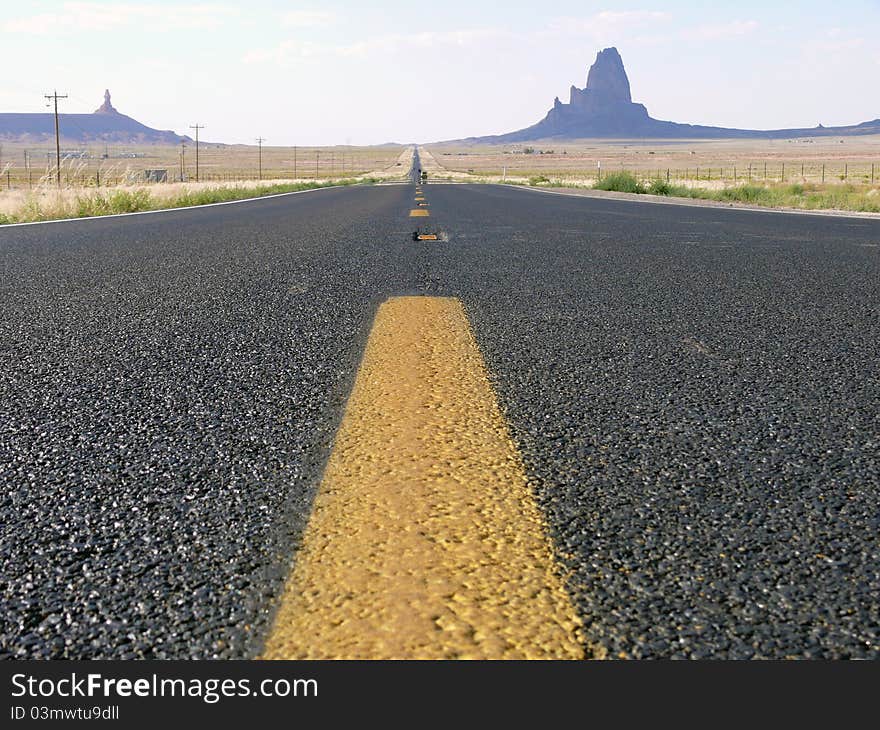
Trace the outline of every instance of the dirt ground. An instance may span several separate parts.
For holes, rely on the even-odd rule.
[[[873,166],[874,183],[880,182],[880,135],[859,137],[797,138],[782,140],[586,140],[562,143],[555,141],[511,145],[455,146],[431,145],[421,148],[423,160],[429,150],[437,166],[459,179],[472,176],[526,181],[531,177],[541,176],[573,183],[583,183],[612,171],[627,170],[645,179],[666,178],[668,170],[669,180],[690,181],[712,188],[734,183],[795,181],[822,182],[844,181],[870,184]]]
[[[119,184],[112,184],[114,177],[107,167],[97,174],[104,174],[100,189],[95,184],[95,172],[74,176],[73,182],[57,189],[54,176],[43,174],[29,185],[19,179],[7,190],[4,175],[0,180],[0,214],[16,215],[28,206],[44,209],[63,208],[79,196],[101,190],[121,190],[130,192],[145,189],[157,200],[173,200],[183,193],[209,188],[228,187],[243,188],[256,187],[261,184],[253,170],[236,175],[228,172],[226,176],[205,174],[198,183],[190,175],[184,183],[173,177],[168,183],[144,183],[141,175],[134,172],[119,174]],[[353,166],[378,165],[375,169],[358,171],[335,169],[333,175],[325,169],[320,177],[315,177],[314,169],[304,168],[302,176],[279,176],[279,170],[271,176],[264,170],[262,183],[282,184],[286,183],[325,182],[335,179],[370,178],[384,180],[402,178],[410,170],[414,147],[405,148],[386,148],[394,154],[362,153],[360,157],[352,154]]]
[[[196,157],[194,144],[184,147],[167,145],[131,146],[94,144],[80,145],[65,143],[62,147],[62,178],[65,185],[80,186],[135,184],[144,182],[144,170],[165,170],[169,181],[181,181],[181,162],[185,181],[194,181],[196,177]],[[267,180],[322,180],[364,176],[387,177],[405,174],[411,148],[390,145],[371,147],[262,147],[262,179]],[[43,180],[55,180],[55,145],[1,142],[0,147],[0,190],[34,188]],[[260,177],[260,152],[257,146],[224,146],[199,144],[199,180],[213,182],[255,180]]]

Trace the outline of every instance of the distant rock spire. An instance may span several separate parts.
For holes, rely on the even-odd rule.
[[[118,112],[113,106],[111,102],[111,96],[109,90],[105,90],[104,99],[104,103],[93,113],[100,114],[118,114]]]
[[[586,89],[600,94],[605,98],[627,103],[632,102],[629,82],[618,50],[614,47],[609,47],[599,52],[594,63],[589,70]]]

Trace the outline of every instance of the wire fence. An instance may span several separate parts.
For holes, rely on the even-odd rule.
[[[880,163],[874,162],[775,161],[768,162],[721,164],[687,167],[646,168],[641,166],[616,165],[537,171],[533,174],[553,178],[575,177],[586,180],[597,180],[618,172],[628,172],[641,181],[663,180],[680,183],[724,185],[800,183],[834,184],[841,183],[872,185],[880,184]],[[291,179],[313,180],[363,176],[374,170],[377,160],[337,159],[321,159],[317,156],[311,159],[303,158],[296,166],[265,168],[261,172],[250,168],[223,168],[215,163],[200,169],[197,176],[194,164],[181,167],[134,166],[127,162],[99,165],[76,159],[61,160],[61,183],[67,187],[107,187],[184,182],[230,183],[248,181]],[[28,166],[0,163],[0,190],[18,190],[35,188],[56,183],[56,168],[53,164]],[[532,175],[524,171],[511,169],[503,171],[509,176]],[[481,170],[475,174],[491,176],[505,173]]]
[[[602,169],[597,167],[594,175],[597,179],[619,171],[626,171],[645,181],[659,179],[669,181],[715,182],[735,184],[747,184],[751,183],[772,184],[791,182],[818,183],[844,182],[873,185],[880,182],[880,164],[873,162],[782,162],[774,161],[742,164],[697,166],[682,168],[628,168],[624,165]]]
[[[254,159],[241,164],[241,157],[225,160],[215,153],[203,152],[200,166],[196,167],[194,150],[188,149],[184,159],[151,159],[135,155],[114,159],[85,156],[62,156],[60,171],[61,184],[66,187],[107,187],[184,182],[230,183],[247,181],[298,180],[325,180],[365,176],[374,171],[392,169],[397,163],[398,154],[372,154],[368,152],[329,153],[322,150],[300,150],[298,156],[276,154],[274,159],[267,154],[261,165]],[[44,156],[34,155],[24,161],[0,161],[0,191],[33,189],[57,183],[58,168],[53,154]]]
[[[112,187],[130,185],[164,184],[182,182],[196,182],[195,170],[188,170],[181,174],[179,170],[161,170],[164,174],[155,174],[157,170],[151,168],[140,171],[68,171],[62,165],[61,184],[67,187]],[[263,181],[299,179],[303,180],[330,179],[364,176],[371,171],[366,169],[341,169],[335,170],[304,171],[296,173],[286,170],[265,171],[261,174],[250,170],[215,172],[200,172],[197,179],[201,182],[226,183],[250,181]],[[0,190],[16,190],[36,188],[48,184],[57,184],[56,167],[38,170],[6,167],[0,174]]]
[[[491,166],[472,167],[446,164],[443,168],[451,172],[461,172],[483,177],[560,179],[575,178],[585,181],[595,181],[616,173],[625,172],[644,182],[659,180],[683,183],[725,185],[799,183],[831,184],[838,183],[880,185],[880,162],[868,160],[824,161],[773,160],[768,161],[697,164],[685,167],[653,167],[616,161],[598,164],[595,158],[580,165],[548,165],[543,167]]]

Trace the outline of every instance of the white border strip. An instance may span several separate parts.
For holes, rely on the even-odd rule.
[[[358,183],[353,185],[336,185],[303,190],[272,194],[206,204],[123,213],[84,217],[67,218],[7,224],[0,225],[0,233],[5,230],[13,228],[46,224],[101,220],[124,217],[191,210],[244,203],[326,190],[357,187]]]

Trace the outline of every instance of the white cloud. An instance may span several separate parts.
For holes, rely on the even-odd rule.
[[[281,21],[283,26],[287,27],[302,28],[311,28],[330,25],[336,21],[336,14],[331,12],[302,10],[288,12],[282,15]]]
[[[598,21],[610,24],[636,24],[665,19],[669,17],[669,13],[661,11],[601,11],[594,16]]]
[[[627,28],[637,27],[666,20],[670,17],[669,13],[660,11],[609,11],[605,10],[585,18],[581,17],[562,17],[552,20],[548,25],[549,34],[581,34],[602,35],[614,32],[621,32]]]
[[[170,7],[150,5],[145,3],[130,3],[106,4],[94,2],[65,2],[58,12],[42,13],[10,19],[0,22],[3,32],[19,34],[33,34],[74,33],[92,31],[104,32],[136,24],[141,27],[153,30],[211,28],[219,26],[226,20],[238,14],[237,10],[225,5],[203,3]]]
[[[451,48],[479,47],[490,39],[513,38],[513,34],[503,29],[487,28],[436,32],[430,31],[402,34],[388,34],[369,39],[346,44],[320,43],[296,40],[285,40],[273,48],[251,50],[243,56],[242,61],[249,64],[270,63],[281,66],[290,66],[294,61],[322,56],[349,57],[365,57],[380,53],[392,53],[416,49],[425,50],[447,50]]]
[[[733,37],[737,37],[749,34],[757,30],[759,26],[758,22],[753,20],[745,21],[737,20],[724,24],[704,25],[684,30],[681,34],[683,38],[691,40],[713,40]]]
[[[243,62],[249,64],[270,64],[285,67],[297,60],[328,54],[333,49],[329,46],[308,42],[304,42],[292,40],[282,42],[273,48],[262,48],[249,51],[242,58]]]
[[[812,52],[817,52],[821,54],[851,52],[861,48],[865,45],[865,38],[859,37],[849,35],[839,28],[834,27],[827,30],[824,38],[814,39],[804,46],[807,53]]]
[[[446,51],[450,50],[481,49],[492,43],[495,51],[506,42],[518,48],[530,45],[538,47],[552,39],[573,35],[590,35],[597,44],[610,41],[627,29],[649,26],[671,18],[668,12],[635,10],[623,11],[604,10],[587,17],[562,17],[551,20],[547,25],[520,32],[515,32],[503,27],[466,28],[447,31],[426,31],[410,33],[391,33],[348,43],[325,43],[288,39],[271,48],[259,48],[247,51],[241,59],[248,64],[269,63],[287,68],[297,61],[321,56],[348,57],[366,57],[410,49]],[[284,16],[286,24],[301,27],[332,22],[334,15],[317,11],[294,11]]]

